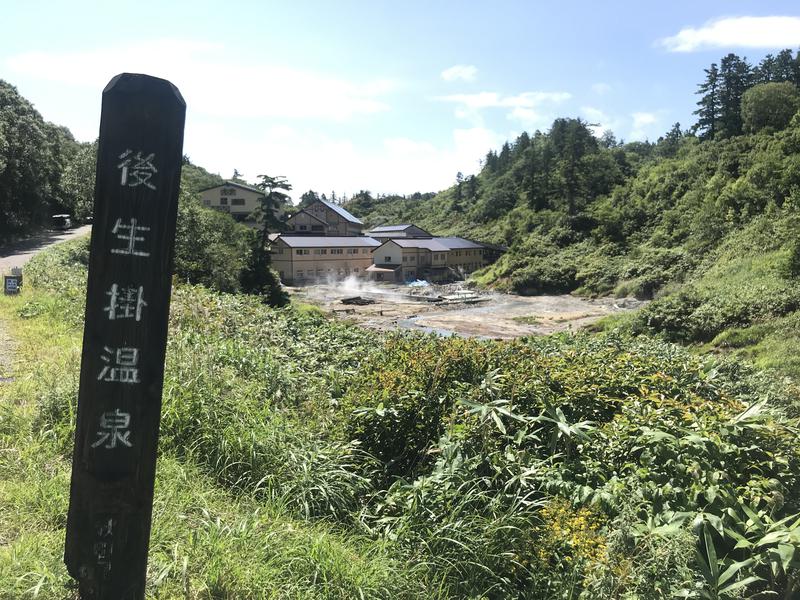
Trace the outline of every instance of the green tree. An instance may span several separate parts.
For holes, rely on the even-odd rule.
[[[291,203],[288,193],[293,188],[284,176],[273,177],[268,175],[259,175],[260,181],[255,187],[263,192],[259,214],[255,217],[261,225],[261,238],[265,248],[268,244],[268,235],[279,232],[284,228],[280,218],[282,214]]]
[[[752,70],[746,59],[742,59],[733,53],[729,53],[721,60],[719,73],[720,81],[720,131],[726,137],[741,135],[743,128],[741,110],[741,100],[746,90],[752,85],[753,79]]]
[[[64,194],[61,188],[61,175],[66,164],[76,149],[76,143],[67,129],[46,123],[30,103],[13,86],[0,79],[0,239],[47,223],[51,209],[63,206]]]
[[[586,191],[586,175],[580,167],[584,156],[597,151],[598,143],[585,122],[580,119],[562,119],[555,119],[549,135],[549,140],[553,147],[556,160],[556,177],[569,214],[575,214],[580,207],[580,202]]]
[[[97,141],[82,144],[65,168],[62,181],[67,200],[67,209],[77,220],[84,220],[92,215],[94,198],[97,155]]]
[[[657,140],[656,147],[657,153],[661,156],[670,158],[675,157],[677,153],[684,135],[681,129],[680,123],[676,122],[668,132]]]
[[[249,263],[242,274],[242,286],[244,291],[261,296],[268,305],[275,306],[283,306],[289,303],[289,297],[282,288],[277,274],[271,268],[271,247],[269,234],[278,232],[283,228],[279,217],[290,201],[288,193],[293,187],[284,176],[273,177],[268,175],[260,175],[260,182],[255,186],[263,192],[262,202],[257,219],[261,225],[260,232],[252,236],[250,258]]]
[[[249,228],[236,222],[227,214],[203,207],[197,199],[183,190],[180,195],[176,230],[175,255],[174,271],[178,278],[191,283],[204,285],[210,288],[225,292],[235,292],[241,289],[241,282],[243,274],[250,261],[254,234]]]
[[[320,200],[320,196],[313,190],[309,190],[301,195],[299,204],[298,205],[298,209],[302,209],[310,205],[319,200]]]
[[[741,115],[745,132],[752,133],[766,129],[772,132],[781,130],[787,127],[795,113],[800,109],[800,92],[796,86],[788,81],[759,84],[747,90],[742,97],[741,106]]]
[[[712,63],[709,69],[705,69],[706,76],[705,80],[698,88],[697,94],[702,94],[701,98],[697,103],[699,108],[692,113],[698,116],[698,121],[695,126],[695,130],[699,132],[701,139],[713,139],[718,131],[721,114],[720,84],[719,71],[716,63]]]

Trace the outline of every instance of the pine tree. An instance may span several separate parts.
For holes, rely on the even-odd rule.
[[[737,55],[730,53],[721,60],[719,73],[720,87],[720,132],[726,137],[741,135],[742,131],[741,100],[744,93],[753,84],[753,72],[751,67],[745,59],[741,59]]]
[[[699,85],[697,94],[702,94],[701,98],[696,104],[700,107],[692,113],[698,116],[698,121],[694,127],[695,131],[700,131],[700,139],[713,139],[719,129],[720,111],[720,90],[719,71],[716,63],[712,63],[709,69],[705,69],[706,77],[705,81]]]

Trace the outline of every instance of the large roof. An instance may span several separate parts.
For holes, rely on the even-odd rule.
[[[419,239],[405,238],[387,240],[385,243],[394,243],[403,248],[421,248],[436,252],[442,252],[451,250],[470,249],[479,249],[484,247],[482,244],[458,237],[436,237],[434,238],[423,238]]]
[[[281,240],[290,247],[297,248],[318,248],[345,247],[364,247],[375,248],[381,245],[380,242],[370,237],[362,236],[319,236],[297,235],[287,235],[281,234],[276,240]]]
[[[438,237],[433,239],[447,247],[449,249],[479,249],[485,247],[481,244],[473,241],[458,237]]]
[[[371,231],[375,233],[384,232],[403,231],[413,226],[412,224],[402,224],[398,225],[386,225],[382,226],[374,227]]]
[[[224,183],[200,190],[198,192],[202,192],[214,189],[226,187],[235,187],[249,191],[264,195],[264,191],[254,187],[237,183],[232,181],[225,181]]]
[[[361,225],[364,223],[342,207],[329,201],[320,199],[319,201],[332,210],[337,213],[349,222]]]
[[[438,242],[436,238],[416,239],[404,239],[393,239],[386,242],[387,243],[394,243],[403,248],[421,248],[436,252],[447,252],[450,248]]]

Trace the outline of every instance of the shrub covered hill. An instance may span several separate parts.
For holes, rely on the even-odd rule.
[[[783,386],[732,360],[710,361],[667,342],[608,333],[498,341],[373,333],[296,305],[276,310],[252,295],[223,293],[179,282],[173,291],[148,577],[148,598],[178,600],[243,599],[549,599],[795,598],[800,588],[800,452],[790,396]],[[37,254],[26,269],[26,285],[20,297],[0,297],[0,318],[16,339],[14,382],[0,384],[0,599],[75,599],[62,559],[78,381],[88,245],[85,238]]]
[[[770,56],[754,70],[733,54],[723,58],[721,70],[713,64],[700,88],[699,123],[689,132],[677,125],[655,142],[618,143],[611,133],[597,139],[588,124],[578,119],[557,119],[548,132],[524,133],[497,152],[489,152],[478,176],[458,177],[455,186],[433,197],[373,199],[361,192],[347,207],[373,226],[389,222],[414,223],[439,235],[459,235],[509,247],[502,259],[476,275],[479,284],[523,294],[566,293],[631,295],[658,299],[636,317],[636,329],[664,333],[673,340],[734,345],[760,343],[778,328],[798,340],[798,316],[791,316],[800,306],[800,118],[796,113],[800,105],[800,61],[787,51],[780,54],[785,68],[776,69]]]

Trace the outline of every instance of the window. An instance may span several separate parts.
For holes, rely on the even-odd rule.
[[[384,258],[384,262],[387,263],[391,263],[391,257],[389,256],[385,256]]]
[[[311,230],[317,232],[321,232],[324,230],[324,226],[320,225],[312,225],[311,228]]]
[[[302,270],[298,270],[297,273],[297,278],[302,279],[304,275],[304,271]]]
[[[307,230],[307,226],[305,225],[299,225],[299,230],[301,231],[305,231]]]
[[[416,256],[413,256],[413,254],[410,258],[410,262],[416,262]]]
[[[331,254],[339,255],[343,254],[343,250],[340,248],[333,248],[335,249],[331,249]]]
[[[359,272],[359,268],[357,267],[356,266],[353,270],[354,273],[358,273]]]
[[[224,205],[222,206],[228,205],[228,198],[224,197],[220,198],[220,205]]]
[[[205,206],[210,206],[211,202],[209,199],[205,199],[204,198],[203,203]]]
[[[298,249],[294,252],[296,252],[296,255],[301,255],[305,252],[301,249]]]
[[[231,200],[231,204],[237,206],[244,206],[246,201],[242,198],[234,198]]]
[[[403,263],[407,262],[408,258],[407,256],[403,256],[402,261]]]

